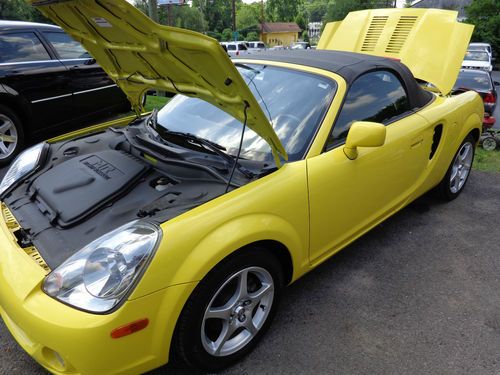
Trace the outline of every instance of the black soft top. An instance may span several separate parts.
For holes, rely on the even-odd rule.
[[[340,51],[324,50],[279,50],[275,51],[269,51],[241,56],[234,59],[236,62],[238,59],[269,60],[307,66],[326,70],[337,74],[344,78],[349,87],[357,77],[369,71],[382,69],[392,71],[404,82],[410,102],[412,108],[419,108],[427,104],[432,98],[432,94],[421,88],[413,76],[410,70],[403,64],[397,60],[357,53]]]

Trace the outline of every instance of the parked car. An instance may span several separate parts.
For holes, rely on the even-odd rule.
[[[250,52],[245,42],[222,42],[221,44],[227,48],[227,53],[228,51],[229,56],[235,56],[246,55],[250,54]]]
[[[470,50],[466,52],[464,59],[462,63],[462,67],[466,69],[477,69],[484,70],[490,73],[493,69],[492,65],[491,56],[488,52],[484,51],[470,51]]]
[[[482,99],[483,99],[485,112],[490,115],[493,114],[496,107],[497,97],[497,93],[496,86],[500,86],[500,82],[493,81],[489,72],[471,69],[461,69],[456,82],[454,86],[453,91],[473,90],[479,93]]]
[[[294,50],[301,49],[311,49],[311,46],[309,42],[295,42],[290,45],[290,49]]]
[[[492,54],[492,48],[490,44],[488,43],[470,43],[468,47],[468,50],[471,51],[486,51],[490,56],[494,56]]]
[[[178,93],[166,106],[146,116],[120,120],[46,141],[20,154],[0,184],[0,314],[21,346],[49,371],[60,374],[93,374],[144,373],[175,357],[197,371],[215,372],[239,360],[256,345],[274,318],[283,289],[421,195],[436,186],[445,201],[454,199],[464,190],[480,134],[483,103],[475,91],[449,97],[473,27],[456,22],[456,12],[419,9],[370,10],[352,13],[320,42],[322,50],[342,39],[344,51],[327,50],[263,52],[230,60],[214,39],[191,31],[158,25],[125,0],[38,1],[41,11],[80,39],[88,50],[122,85],[134,107],[140,106],[143,91],[156,88]],[[388,19],[379,39],[382,56],[394,38],[390,34],[399,19],[412,20],[423,35],[388,58],[362,52],[358,33],[351,33],[384,17]],[[440,95],[422,89],[415,79],[432,81]]]
[[[50,129],[70,124],[74,127],[104,114],[122,112],[130,109],[130,105],[125,95],[78,42],[72,39],[57,26],[15,21],[0,21],[0,165],[7,165],[23,147],[25,138],[45,132]]]
[[[254,52],[258,52],[263,51],[267,49],[265,43],[261,41],[249,41],[251,42],[247,42],[247,44],[249,51]]]

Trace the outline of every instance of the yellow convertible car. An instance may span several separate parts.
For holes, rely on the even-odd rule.
[[[30,0],[39,9],[84,45],[127,95],[138,115],[61,136],[28,149],[12,163],[0,186],[2,217],[0,221],[0,314],[17,342],[48,371],[58,374],[134,374],[149,371],[175,358],[200,371],[217,371],[237,361],[257,344],[274,317],[283,288],[297,279],[422,194],[436,187],[444,198],[451,201],[465,188],[481,127],[484,107],[478,94],[471,92],[449,97],[472,31],[472,26],[456,22],[456,12],[420,9],[408,10],[393,9],[353,12],[343,21],[327,25],[317,51],[280,51],[251,55],[232,62],[215,40],[195,32],[157,25],[124,0]],[[141,117],[142,96],[151,88],[178,93],[165,107]]]

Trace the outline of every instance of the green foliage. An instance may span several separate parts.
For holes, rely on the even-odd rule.
[[[260,40],[259,35],[257,32],[251,31],[253,32],[249,32],[246,37],[246,40],[251,41],[256,41]]]
[[[231,41],[233,39],[232,36],[232,30],[229,28],[227,28],[223,30],[221,34],[221,40],[224,41]]]
[[[324,18],[324,21],[327,22],[343,20],[349,12],[358,10],[388,7],[394,7],[394,0],[336,0],[329,3],[327,7],[327,12]]]
[[[53,23],[43,16],[38,9],[29,5],[25,0],[0,0],[0,19],[7,20],[13,20],[26,21],[46,23]]]
[[[205,19],[207,23],[207,29],[212,31],[219,32],[227,28],[232,28],[232,0],[192,0],[192,7],[197,9],[203,14]],[[240,4],[241,0],[236,1]]]
[[[266,15],[266,20],[274,22],[292,22],[298,13],[300,5],[302,4],[302,0],[267,0],[265,9]]]
[[[294,20],[294,21],[300,28],[300,29],[304,31],[307,30],[307,23],[303,13],[298,13]]]
[[[206,30],[206,22],[201,12],[196,8],[192,8],[188,6],[172,6],[171,9],[172,13],[171,18],[173,22],[173,26],[177,27],[196,31],[201,32]],[[160,7],[159,16],[159,20],[161,24],[168,24],[168,11],[167,7]]]
[[[248,4],[242,3],[238,8],[236,14],[236,25],[238,30],[245,29],[260,23],[260,3],[256,3]]]
[[[305,42],[309,42],[310,40],[308,33],[305,29],[302,33],[302,40]]]
[[[328,4],[328,0],[313,0],[315,1],[308,2],[304,4],[304,10],[308,16],[307,18],[309,22],[321,22],[327,12]]]
[[[485,42],[490,43],[497,55],[500,54],[500,0],[473,0],[470,6],[466,7],[466,12],[468,17],[466,22],[476,25],[473,33],[472,40],[478,42]]]
[[[213,38],[219,41],[221,41],[222,36],[221,35],[220,33],[215,32],[211,31],[207,31],[205,34],[208,36]]]

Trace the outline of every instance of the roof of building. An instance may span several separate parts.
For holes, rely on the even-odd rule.
[[[49,24],[37,23],[32,22],[18,21],[0,20],[0,30],[14,29],[33,28],[37,28],[56,29],[60,30],[61,28],[58,26],[53,25]]]
[[[271,23],[265,22],[261,24],[261,29],[263,33],[277,33],[290,32],[294,32],[294,33],[302,31],[300,27],[294,22],[284,23],[286,22],[281,22]]]
[[[238,58],[234,58],[235,64],[240,59],[244,59],[276,61],[318,68],[338,74],[345,80],[348,86],[357,78],[364,73],[377,69],[383,69],[390,70],[396,73],[406,86],[411,103],[417,107],[423,106],[428,102],[432,95],[420,87],[410,71],[405,65],[398,61],[393,59],[352,52],[325,50],[278,50],[276,51],[268,51],[250,55],[241,56]]]

